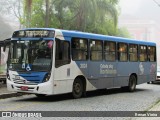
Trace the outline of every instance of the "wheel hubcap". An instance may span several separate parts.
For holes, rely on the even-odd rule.
[[[75,93],[79,93],[81,90],[80,84],[79,83],[75,83],[74,88]]]

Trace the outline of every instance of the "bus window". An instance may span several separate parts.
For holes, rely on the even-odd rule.
[[[123,43],[118,43],[118,60],[121,61],[127,61],[128,59],[128,53],[127,55],[128,51],[127,48],[127,44]]]
[[[91,40],[90,43],[90,52],[91,58],[89,59],[93,60],[98,61],[102,60],[102,41]]]
[[[156,60],[156,48],[151,46],[148,46],[148,60],[151,62],[155,62]]]
[[[104,46],[105,60],[108,61],[115,61],[116,59],[116,43],[114,42],[104,42]]]
[[[75,60],[87,60],[88,47],[86,46],[88,46],[88,42],[87,39],[73,38],[72,41],[72,59]]]
[[[56,56],[55,60],[56,58],[55,63],[55,67],[59,67],[63,65],[71,63],[70,62],[70,45],[68,41],[62,41],[57,39],[56,42]]]
[[[139,61],[138,60],[138,45],[132,44],[130,44],[129,47],[129,60],[133,62]]]
[[[147,61],[147,47],[142,45],[141,44],[139,49],[141,50],[139,50],[140,54],[140,61],[143,62]]]

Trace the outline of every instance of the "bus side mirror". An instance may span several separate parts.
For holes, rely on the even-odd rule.
[[[11,38],[7,38],[9,39],[4,40],[3,47],[3,52],[7,51],[6,50],[6,47],[10,45],[10,42]]]
[[[3,51],[4,53],[6,50],[6,44],[4,42]]]
[[[6,45],[7,47],[6,41],[4,41],[3,50],[4,53],[6,50]]]

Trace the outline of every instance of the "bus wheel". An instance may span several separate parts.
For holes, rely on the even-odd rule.
[[[131,75],[129,79],[128,91],[129,90],[131,92],[135,91],[136,87],[136,80],[137,80],[135,76],[133,75]]]
[[[83,84],[81,80],[82,79],[76,78],[74,81],[72,90],[72,94],[75,99],[76,97],[76,99],[81,97],[83,93]]]

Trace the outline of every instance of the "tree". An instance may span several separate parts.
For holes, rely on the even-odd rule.
[[[45,23],[45,27],[49,27],[49,3],[50,1],[49,0],[45,0],[46,4],[46,12]]]
[[[28,27],[28,23],[30,23],[30,27],[51,27],[65,29],[76,30],[88,32],[100,33],[104,34],[115,35],[117,31],[117,25],[118,13],[116,5],[118,4],[118,0],[74,0],[74,3],[73,0],[44,0],[46,1],[40,0],[24,0],[24,14],[25,18],[24,23],[24,25]]]
[[[109,26],[105,24],[112,24],[112,27],[116,28],[114,30],[116,30],[117,25],[118,13],[116,8],[115,5],[117,1],[118,0],[113,0],[116,2],[111,2],[108,0],[74,0],[74,2],[71,0],[57,0],[55,6],[55,10],[57,11],[56,15],[58,19],[60,22],[60,28],[67,29],[73,29],[82,31],[101,33],[102,30],[103,32],[104,33],[109,33],[110,29],[109,29],[103,26]],[[108,22],[112,20],[114,22],[110,23],[112,22]],[[98,31],[101,29],[101,31],[99,32]],[[116,31],[114,31],[115,34]],[[68,25],[70,26],[65,26]],[[71,17],[68,17],[69,16]]]
[[[24,0],[24,12],[25,18],[24,18],[26,25],[26,27],[30,27],[31,18],[32,10],[31,12],[32,8],[32,0]]]
[[[22,1],[20,0],[1,0],[0,3],[0,14],[5,17],[7,16],[9,18],[13,20],[11,21],[18,21],[16,20],[14,19],[18,19],[19,23],[24,23],[23,22],[22,11],[23,7],[22,6]],[[21,24],[20,24],[19,28],[21,28]]]
[[[96,32],[96,33],[100,33],[112,35],[115,35],[117,31],[116,32],[117,28],[118,14],[118,12],[116,6],[115,6],[118,2],[118,0],[97,0],[96,3],[97,7],[96,12],[97,10],[96,15],[96,19],[94,23],[90,23],[93,25],[94,31],[91,32],[97,31]]]
[[[121,28],[119,28],[118,31],[117,36],[122,37],[131,38],[131,36],[128,30],[126,29],[128,28],[123,27]]]

